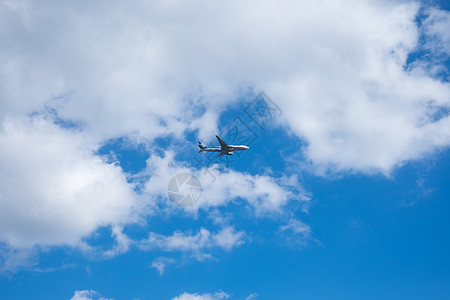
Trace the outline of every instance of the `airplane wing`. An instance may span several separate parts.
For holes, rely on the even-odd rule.
[[[216,158],[220,157],[226,154],[226,152],[221,152],[220,154],[216,156]]]
[[[219,142],[221,146],[221,148],[225,148],[228,147],[228,144],[224,142],[221,138],[216,135],[216,137]]]

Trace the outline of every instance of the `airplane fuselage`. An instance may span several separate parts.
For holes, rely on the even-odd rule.
[[[221,156],[224,155],[232,155],[233,150],[234,151],[241,151],[249,149],[249,147],[245,145],[229,145],[220,138],[220,137],[216,136],[216,137],[221,145],[221,147],[208,147],[202,143],[200,141],[198,147],[200,148],[199,152],[220,152],[220,153],[216,158]]]
[[[210,147],[203,149],[202,148],[202,152],[226,152],[237,151],[241,151],[249,149],[249,147],[244,145],[229,145],[229,147],[224,147],[223,149],[219,147]]]

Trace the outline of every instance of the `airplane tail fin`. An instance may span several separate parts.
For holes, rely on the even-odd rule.
[[[199,153],[204,151],[207,147],[207,146],[200,141],[198,143],[198,147],[200,148]]]

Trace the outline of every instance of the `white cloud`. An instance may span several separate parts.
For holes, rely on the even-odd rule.
[[[105,298],[100,295],[97,291],[91,290],[79,290],[74,292],[74,296],[70,299],[73,300],[114,300],[111,298]]]
[[[441,10],[436,8],[431,8],[427,10],[428,16],[423,22],[423,26],[425,33],[428,37],[432,39],[427,46],[427,48],[434,51],[438,54],[442,52],[450,56],[450,33],[448,29],[450,26],[450,11]]]
[[[387,175],[395,167],[408,160],[420,158],[434,150],[449,146],[450,141],[449,118],[445,117],[437,121],[429,116],[440,107],[450,107],[450,92],[449,85],[427,76],[415,74],[404,70],[408,53],[416,48],[418,33],[414,20],[418,8],[417,4],[387,5],[372,1],[364,5],[338,6],[334,16],[326,19],[321,26],[325,27],[325,34],[308,39],[308,46],[314,53],[308,56],[312,65],[307,65],[294,76],[285,82],[268,84],[266,90],[285,112],[286,123],[299,137],[303,137],[309,144],[303,151],[315,171],[319,173],[344,171],[348,170],[368,173],[381,172]],[[337,36],[333,38],[329,36],[333,31]],[[328,42],[322,39],[331,38]]]
[[[255,299],[259,296],[258,295],[257,293],[253,293],[251,294],[245,298],[247,299],[245,300],[250,300]]]
[[[284,225],[280,227],[280,230],[284,232],[285,231],[292,231],[293,233],[300,234],[309,234],[311,231],[310,227],[304,223],[298,220],[292,219],[291,219],[287,225]]]
[[[122,226],[113,226],[112,236],[116,239],[116,244],[109,250],[102,253],[105,258],[110,258],[125,253],[132,247],[136,247],[141,250],[148,251],[155,249],[159,249],[168,252],[180,252],[188,254],[198,260],[203,260],[213,257],[205,252],[217,247],[228,251],[243,244],[244,243],[245,233],[242,231],[235,231],[234,227],[227,225],[215,233],[201,227],[197,233],[193,234],[189,231],[185,232],[178,230],[171,235],[165,235],[153,232],[148,233],[148,238],[139,240],[134,240],[124,234]],[[171,258],[163,257],[159,257],[153,261],[151,267],[155,268],[162,274],[166,265],[176,262]]]
[[[156,269],[159,273],[161,275],[163,274],[167,265],[175,263],[175,260],[171,258],[165,257],[159,257],[152,262],[151,267]]]
[[[312,236],[311,227],[299,220],[291,219],[288,224],[280,226],[279,230],[287,241],[292,244],[297,245],[303,246],[307,244],[307,242],[311,240]]]
[[[134,1],[127,3],[99,1],[94,5],[53,1],[38,2],[24,0],[12,2],[4,1],[0,7],[0,39],[9,41],[1,46],[0,91],[2,117],[28,114],[46,104],[56,109],[61,117],[81,121],[90,138],[101,141],[109,137],[135,134],[148,140],[173,133],[180,137],[185,128],[201,129],[201,134],[210,134],[216,125],[210,125],[225,106],[236,99],[240,88],[249,86],[265,90],[278,103],[285,113],[285,123],[291,131],[308,142],[304,152],[316,172],[338,172],[346,170],[389,173],[394,167],[450,144],[448,117],[435,121],[429,118],[430,111],[440,106],[449,107],[449,85],[424,74],[419,75],[404,69],[408,53],[416,48],[419,34],[415,18],[420,6],[414,2],[366,1],[358,3],[346,0],[329,1],[230,1],[215,3],[202,0],[187,3],[178,1]],[[446,28],[447,13],[434,9],[427,30],[444,41],[448,40]],[[49,102],[49,98],[72,91],[67,97]]]
[[[166,197],[168,184],[172,177],[178,174],[188,172],[199,178],[202,185],[202,193],[200,198],[195,207],[206,209],[222,206],[226,206],[231,202],[237,199],[241,199],[247,203],[252,209],[256,215],[263,216],[268,214],[281,213],[283,208],[291,201],[298,201],[303,204],[310,200],[310,196],[301,186],[296,176],[275,178],[267,175],[253,175],[234,171],[229,169],[219,170],[217,165],[197,170],[183,165],[174,161],[174,153],[171,151],[166,151],[163,157],[156,155],[152,155],[147,162],[148,167],[146,173],[150,177],[145,186],[145,191],[150,194]]]
[[[215,235],[212,238],[216,245],[224,249],[229,250],[244,243],[242,239],[245,233],[241,232],[234,232],[234,228],[232,227],[226,227],[222,229]]]
[[[133,221],[133,208],[135,196],[120,167],[105,163],[88,148],[81,133],[62,129],[46,120],[37,118],[30,121],[20,122],[11,120],[2,122],[0,130],[0,144],[5,146],[0,148],[0,239],[14,247],[22,248],[36,245],[75,245],[99,226]]]
[[[310,198],[309,194],[303,189],[295,176],[278,178],[266,175],[252,175],[231,170],[218,171],[214,165],[207,171],[216,174],[217,178],[214,182],[206,185],[203,189],[201,198],[198,204],[201,207],[208,207],[223,206],[236,199],[242,199],[248,203],[257,215],[262,215],[276,213],[280,213],[284,207],[291,201],[308,202]],[[198,175],[202,182],[208,182],[209,178],[208,173],[203,169]]]
[[[110,250],[105,251],[104,253],[104,257],[109,258],[122,254],[128,251],[130,247],[130,246],[133,242],[128,236],[123,233],[123,228],[124,227],[116,225],[112,227],[112,235],[115,239],[116,241],[116,245]]]
[[[220,210],[216,208],[217,209],[213,209],[208,212],[208,218],[212,220],[214,224],[219,225],[227,225],[231,222],[233,215],[230,213],[224,213],[220,211]]]
[[[222,291],[220,291],[213,294],[207,294],[189,293],[185,292],[182,294],[176,297],[172,298],[172,300],[213,300],[228,299],[229,295]]]
[[[219,247],[223,249],[228,250],[243,244],[244,231],[236,232],[234,228],[230,227],[226,227],[215,233],[211,233],[208,229],[202,228],[195,234],[184,233],[180,231],[175,231],[172,235],[167,236],[152,232],[149,233],[148,239],[139,242],[137,246],[143,250],[149,250],[155,248],[159,248],[165,251],[173,251],[190,252],[198,254],[203,254],[204,250],[210,249],[214,247]]]
[[[95,3],[18,0],[0,2],[0,39],[5,42],[0,44],[0,142],[0,240],[16,247],[30,247],[35,244],[52,245],[75,244],[101,226],[125,224],[132,221],[135,196],[120,167],[103,162],[91,152],[108,138],[132,135],[148,142],[172,134],[180,138],[186,129],[199,129],[199,135],[209,136],[216,129],[218,117],[230,102],[237,101],[242,88],[264,89],[283,110],[283,122],[287,130],[308,143],[303,152],[313,171],[319,173],[350,171],[369,173],[380,172],[388,175],[392,169],[408,160],[416,159],[450,145],[450,116],[436,117],[436,111],[450,108],[450,86],[432,77],[426,68],[404,70],[408,54],[417,47],[419,34],[415,18],[420,5],[412,2],[368,1],[255,1],[133,1],[125,3],[102,0]],[[214,183],[203,170],[198,175],[205,187],[198,206],[206,209],[226,205],[240,197],[259,216],[281,211],[292,199],[305,202],[310,198],[301,188],[295,176],[278,178],[262,175],[243,174],[228,170],[223,171]],[[145,191],[152,199],[164,195],[170,178],[181,170],[193,171],[174,162],[171,154],[163,158],[153,154],[149,161],[149,178]],[[448,13],[434,9],[425,23],[425,32],[440,43],[433,43],[448,52]],[[51,108],[61,118],[81,124],[77,131],[63,129],[44,119],[29,120],[28,115]],[[116,233],[118,244],[107,256],[126,251],[130,245]]]
[[[35,249],[17,249],[13,248],[9,245],[3,244],[5,243],[0,243],[0,274],[13,274],[19,270],[19,269],[32,267],[37,263],[35,259]]]

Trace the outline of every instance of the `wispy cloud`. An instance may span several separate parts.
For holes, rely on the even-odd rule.
[[[279,227],[279,231],[288,243],[298,246],[304,246],[313,239],[311,227],[299,220],[291,219],[287,224]]]
[[[195,234],[190,234],[179,231],[175,231],[172,235],[168,236],[163,235],[151,232],[148,238],[138,242],[138,247],[143,250],[149,250],[154,248],[158,248],[170,252],[175,251],[188,252],[201,255],[197,257],[208,257],[208,255],[204,256],[204,251],[216,247],[228,250],[243,244],[244,232],[240,231],[236,232],[234,228],[230,227],[226,227],[215,233],[211,233],[209,230],[202,228]]]
[[[229,295],[222,291],[218,291],[217,293],[211,294],[205,293],[207,294],[189,293],[185,292],[182,294],[176,297],[172,298],[172,300],[213,300],[228,299]]]
[[[111,298],[105,298],[100,295],[97,291],[93,290],[77,290],[79,291],[75,291],[73,297],[72,296],[71,300],[114,300]]]
[[[253,293],[251,294],[245,298],[247,299],[245,300],[252,300],[257,298],[258,296],[258,294],[257,293]]]
[[[32,248],[18,249],[4,243],[0,243],[0,274],[8,276],[17,272],[18,270],[26,268],[30,268],[36,265],[37,263],[35,255],[36,253],[36,249]]]
[[[112,235],[114,238],[116,242],[115,246],[111,249],[104,252],[104,257],[106,258],[110,258],[124,253],[128,251],[133,242],[130,238],[123,233],[123,227],[121,226],[114,226],[112,229]]]
[[[448,11],[435,8],[430,8],[426,10],[427,16],[422,25],[424,31],[428,38],[427,42],[424,46],[438,55],[450,55],[450,33],[448,29],[450,25],[450,12]]]
[[[171,264],[175,263],[175,260],[173,258],[163,257],[158,257],[152,262],[151,267],[156,269],[159,273],[161,275],[164,273],[166,266]]]

